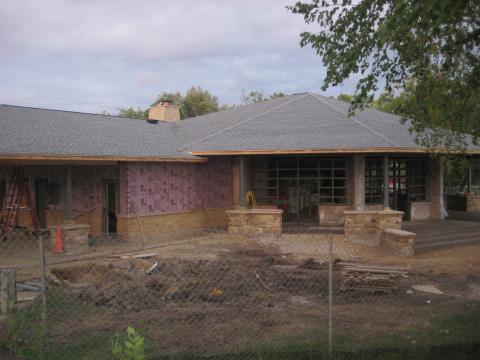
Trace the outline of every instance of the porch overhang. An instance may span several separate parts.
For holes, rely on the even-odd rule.
[[[468,155],[480,155],[480,149],[461,149],[437,148],[429,148],[413,147],[409,148],[405,147],[386,147],[364,148],[347,148],[327,148],[305,149],[256,149],[234,150],[207,150],[189,151],[188,153],[195,156],[209,156],[232,155],[287,155],[310,154],[327,154],[331,155],[336,154],[423,154]]]

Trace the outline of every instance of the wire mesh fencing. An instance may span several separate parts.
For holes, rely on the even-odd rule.
[[[11,353],[33,359],[135,359],[143,353],[147,359],[329,359],[466,358],[479,354],[480,325],[480,245],[475,243],[425,252],[418,255],[399,257],[383,246],[367,246],[348,241],[342,233],[316,229],[290,228],[281,237],[235,236],[225,232],[205,231],[194,234],[171,234],[146,246],[121,247],[126,237],[117,243],[110,235],[95,235],[97,242],[89,244],[88,251],[73,255],[53,253],[50,234],[35,235],[26,232],[24,242],[33,242],[31,266],[22,267],[23,260],[12,261],[13,249],[25,249],[26,245],[11,247],[0,255],[1,265],[16,267],[17,295],[30,289],[30,299],[9,307],[3,321],[0,346]]]

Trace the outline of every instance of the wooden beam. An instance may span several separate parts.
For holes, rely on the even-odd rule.
[[[480,149],[476,150],[464,150],[466,151],[443,148],[432,149],[424,148],[396,148],[392,147],[384,148],[377,147],[375,148],[342,148],[290,149],[244,150],[221,150],[199,151],[191,151],[190,154],[198,156],[231,155],[265,155],[288,154],[362,154],[381,153],[396,154],[400,153],[405,154],[429,154],[433,153],[452,154],[461,154],[480,155]]]
[[[17,164],[21,161],[48,161],[53,162],[64,161],[69,163],[74,162],[93,162],[102,163],[106,162],[110,163],[123,162],[178,162],[193,163],[206,162],[209,160],[204,158],[196,159],[176,158],[154,157],[139,157],[117,156],[94,156],[72,155],[51,155],[29,154],[0,154],[0,162],[3,163],[10,163],[9,162]]]

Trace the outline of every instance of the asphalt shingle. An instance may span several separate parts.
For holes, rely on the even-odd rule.
[[[91,156],[136,157],[157,157],[189,159],[195,157],[187,153],[177,150],[175,139],[170,124],[166,123],[151,124],[145,121],[112,116],[53,110],[0,105],[0,154],[68,155]]]
[[[292,95],[251,105],[237,107],[173,123],[160,122],[154,125],[141,120],[94,114],[20,107],[7,105],[0,106],[0,154],[72,155],[188,159],[197,159],[192,153],[284,150],[319,150],[326,151],[340,149],[344,151],[369,148],[422,149],[416,143],[414,134],[409,131],[409,125],[400,123],[400,117],[371,109],[357,112],[354,117],[347,117],[349,103],[311,93]],[[471,150],[480,151],[479,146],[470,146]]]

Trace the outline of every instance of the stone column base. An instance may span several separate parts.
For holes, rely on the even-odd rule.
[[[393,254],[400,256],[410,256],[414,255],[414,249],[416,234],[411,232],[406,231],[397,229],[385,229],[385,245],[393,250]]]
[[[384,240],[384,231],[387,229],[400,229],[402,222],[403,212],[391,210],[382,210],[378,211],[374,210],[353,210],[351,211],[345,211],[345,222],[344,229],[346,239],[355,242],[367,245],[378,246],[382,244]]]
[[[228,221],[228,231],[230,234],[243,235],[271,235],[280,236],[282,232],[282,218],[283,210],[279,209],[262,209],[239,209],[227,211]]]
[[[87,251],[89,246],[89,239],[90,225],[84,224],[61,224],[62,236],[63,252],[70,254],[79,253],[83,253]],[[54,253],[56,251],[57,235],[57,226],[50,226],[49,228],[51,235],[51,248]]]

